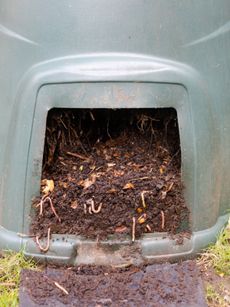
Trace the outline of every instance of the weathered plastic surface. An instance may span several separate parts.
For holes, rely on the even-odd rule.
[[[230,85],[230,23],[229,18],[230,4],[228,0],[193,1],[189,0],[146,1],[134,0],[79,0],[57,1],[22,0],[17,3],[11,0],[0,0],[0,165],[0,249],[10,248],[18,250],[27,242],[26,253],[42,257],[76,263],[79,249],[89,245],[83,240],[73,237],[53,242],[50,251],[46,256],[40,255],[32,240],[22,239],[16,233],[28,233],[30,207],[32,197],[38,194],[42,160],[46,116],[49,109],[54,107],[85,108],[98,108],[173,107],[177,110],[182,150],[182,173],[185,186],[185,195],[191,214],[192,238],[186,239],[183,245],[171,248],[175,243],[156,234],[141,241],[142,255],[145,259],[158,259],[164,257],[190,256],[214,240],[218,232],[227,220],[230,196],[230,119]]]

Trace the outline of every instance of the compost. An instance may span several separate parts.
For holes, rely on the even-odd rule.
[[[54,109],[49,112],[47,122],[40,196],[33,200],[32,212],[31,233],[40,237],[46,237],[48,230],[52,233],[65,234],[75,234],[94,239],[106,239],[110,234],[117,237],[124,236],[130,236],[133,241],[138,238],[144,233],[163,232],[176,233],[189,229],[189,213],[183,195],[183,185],[181,181],[181,156],[177,117],[174,109],[130,110],[72,110]]]
[[[140,268],[136,267],[122,268],[83,266],[58,269],[47,268],[41,272],[37,272],[26,270],[22,271],[21,275],[20,290],[20,307],[31,306],[115,306],[172,306],[182,307],[191,306],[207,306],[205,300],[202,282],[199,271],[193,261],[187,261],[179,264],[158,264]]]

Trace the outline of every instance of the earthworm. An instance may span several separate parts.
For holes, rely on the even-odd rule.
[[[45,248],[41,246],[41,245],[39,241],[39,236],[35,236],[37,237],[35,239],[37,244],[39,248],[42,252],[47,252],[49,250],[50,244],[50,228],[48,228],[47,239],[47,244]]]
[[[136,241],[135,240],[135,232],[136,220],[134,216],[132,220],[133,221],[132,228],[132,242]]]
[[[164,229],[165,225],[165,216],[163,211],[161,209],[161,220],[162,218],[161,228]]]

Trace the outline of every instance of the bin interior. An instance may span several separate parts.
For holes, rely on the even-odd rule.
[[[47,118],[40,195],[33,200],[31,215],[32,219],[30,227],[31,234],[46,238],[49,228],[52,234],[72,234],[96,240],[103,240],[109,238],[118,239],[122,237],[130,237],[133,241],[140,238],[144,233],[165,232],[172,234],[189,230],[189,212],[184,199],[184,187],[181,178],[181,156],[179,130],[176,110],[172,108],[134,109],[74,109],[54,108],[49,111]]]

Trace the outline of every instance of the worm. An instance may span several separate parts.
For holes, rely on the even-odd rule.
[[[37,237],[35,239],[37,244],[39,248],[42,252],[47,252],[49,250],[50,244],[50,228],[48,228],[47,239],[47,243],[46,247],[42,247],[39,241],[39,236],[35,236]]]

